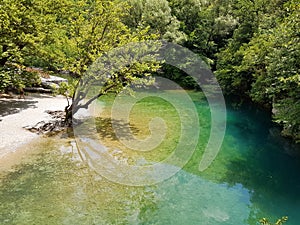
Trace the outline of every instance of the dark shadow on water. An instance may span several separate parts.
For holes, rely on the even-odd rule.
[[[266,192],[270,195],[277,196],[284,196],[287,198],[295,198],[300,199],[300,179],[299,175],[300,167],[300,158],[298,153],[300,152],[300,145],[293,144],[288,140],[280,136],[280,132],[277,131],[276,125],[272,123],[267,113],[255,108],[248,108],[233,112],[229,112],[235,117],[228,120],[227,135],[233,135],[238,142],[242,157],[231,159],[227,165],[227,172],[224,181],[233,185],[237,183],[241,183],[250,190],[260,189]]]
[[[296,166],[296,162],[292,163],[293,159],[288,159],[291,157],[286,155],[281,155],[281,159],[275,154],[270,154],[268,155],[264,152],[260,152],[259,150],[254,154],[249,154],[249,158],[252,157],[252,160],[235,160],[229,163],[228,168],[226,179],[227,182],[233,184],[238,183],[242,183],[246,187],[251,190],[258,189],[262,188],[274,193],[282,196],[286,194],[290,197],[299,197],[300,193],[300,185],[299,174],[300,165]]]
[[[234,109],[228,106],[226,135],[224,141],[224,152],[220,154],[223,161],[222,168],[222,174],[218,182],[227,184],[232,187],[239,183],[251,193],[251,215],[249,218],[249,224],[254,224],[253,221],[257,221],[268,214],[272,221],[284,215],[290,216],[287,224],[295,225],[300,223],[294,221],[299,221],[300,199],[300,159],[299,155],[300,151],[300,146],[280,136],[280,128],[272,122],[272,119],[267,111],[261,110],[254,106],[250,105]]]
[[[0,99],[0,117],[3,117],[9,115],[18,113],[23,110],[30,108],[36,108],[36,103],[38,103],[38,101],[28,99],[10,99],[8,100]]]
[[[97,117],[96,119],[95,117],[96,127],[97,131],[101,138],[107,138],[111,140],[117,141],[120,138],[127,139],[127,140],[132,138],[132,135],[136,135],[138,134],[140,130],[134,126],[121,120],[111,120],[111,118],[105,118]],[[119,137],[116,136],[116,132],[117,133]],[[114,124],[114,127],[111,125]]]
[[[266,151],[263,149],[252,150],[254,151],[250,151],[245,158],[233,160],[228,164],[226,173],[223,182],[233,186],[237,184],[241,184],[251,192],[251,203],[253,204],[251,217],[256,218],[261,218],[267,215],[273,215],[273,220],[274,220],[282,216],[288,216],[289,220],[287,224],[296,225],[299,221],[298,213],[300,209],[300,179],[299,175],[300,167],[300,160],[278,151],[271,149],[271,151]]]

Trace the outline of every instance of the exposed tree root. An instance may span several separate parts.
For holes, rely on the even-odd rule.
[[[39,134],[43,134],[51,136],[65,130],[69,127],[67,123],[65,121],[65,112],[63,111],[58,111],[45,111],[51,116],[51,120],[47,121],[42,121],[33,126],[25,126],[24,128],[32,132]]]

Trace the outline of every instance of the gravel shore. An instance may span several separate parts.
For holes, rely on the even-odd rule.
[[[38,135],[27,130],[22,127],[28,126],[32,126],[41,121],[50,119],[50,116],[44,111],[49,110],[63,110],[67,104],[66,98],[62,96],[58,96],[54,97],[49,95],[34,94],[36,95],[30,95],[25,97],[25,99],[11,98],[0,98],[0,158],[1,158],[10,153],[15,151],[23,145],[30,142],[39,137]]]

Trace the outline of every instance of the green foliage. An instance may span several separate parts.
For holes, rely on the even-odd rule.
[[[205,62],[215,71],[220,84],[226,94],[235,95],[246,98],[273,109],[275,121],[283,125],[285,135],[300,141],[300,105],[300,74],[300,42],[299,33],[300,27],[299,0],[231,0],[227,1],[215,0],[210,1],[200,0],[83,0],[1,0],[0,5],[0,90],[3,91],[10,87],[20,88],[26,85],[35,85],[37,80],[36,74],[27,74],[16,69],[12,64],[45,67],[57,71],[65,70],[80,77],[85,73],[88,67],[104,54],[117,47],[145,40],[161,38],[182,44],[202,57]],[[146,84],[150,79],[140,79],[155,73],[160,68],[159,74],[171,79],[188,88],[193,88],[197,85],[184,73],[167,65],[160,66],[155,63],[141,63],[137,61],[133,66],[125,68],[112,76],[108,84],[113,82],[115,91],[119,91],[125,86],[133,82]],[[61,92],[74,89],[76,85],[72,85],[68,87],[63,86]]]
[[[29,87],[36,86],[40,85],[41,81],[39,76],[37,73],[33,72],[29,72],[17,66],[10,65],[10,67],[0,67],[0,92],[3,92],[9,89],[15,89],[19,91],[21,89],[25,87]]]
[[[60,83],[59,87],[56,92],[61,95],[66,96],[64,97],[69,98],[73,96],[75,91],[76,86],[78,81],[75,81],[75,80],[71,83],[67,82],[69,83],[64,82]]]
[[[125,23],[128,27],[132,29],[149,28],[149,32],[158,35],[160,39],[165,39],[169,41],[174,41],[178,43],[182,42],[185,38],[185,34],[183,32],[179,31],[180,23],[175,16],[172,15],[168,0],[127,0],[130,7],[129,9],[129,13],[125,15],[123,19]]]
[[[197,54],[213,69],[215,68],[215,64],[216,54],[220,49],[226,45],[228,39],[231,35],[238,21],[230,14],[232,5],[227,2],[221,1],[185,0],[169,0],[172,16],[178,19],[180,23],[179,31],[183,32],[186,37],[183,43],[183,45]],[[163,67],[163,76],[177,82],[185,88],[193,88],[197,87],[194,81],[184,73],[167,65]]]
[[[237,15],[240,15],[240,25],[235,31],[232,39],[226,48],[218,54],[217,75],[222,86],[227,94],[242,95],[249,97],[254,101],[260,104],[269,106],[275,113],[274,117],[277,122],[283,124],[284,128],[284,134],[299,140],[300,124],[300,119],[298,115],[300,114],[300,84],[299,80],[300,68],[300,44],[299,33],[300,27],[299,0],[281,1],[268,2],[261,0],[253,1],[240,1],[245,7],[239,6]],[[248,14],[244,14],[243,10],[247,5]]]
[[[5,70],[4,68],[1,68],[0,71],[0,81],[1,79],[0,86],[0,92],[2,92],[6,89],[12,85],[11,77],[11,73],[13,73],[9,70]]]
[[[263,218],[259,221],[261,225],[281,225],[285,223],[286,221],[287,223],[288,217],[286,216],[283,217],[277,220],[277,222],[273,224],[274,223],[269,222],[269,220],[265,218]]]
[[[204,58],[208,64],[212,64],[216,53],[227,43],[226,39],[230,37],[238,21],[230,14],[232,5],[228,2],[220,1],[216,0],[212,1],[194,0],[187,0],[183,1],[179,0],[170,0],[170,5],[172,9],[172,14],[178,18],[181,23],[181,30],[187,35],[187,39],[184,45]]]
[[[63,69],[69,70],[78,74],[82,74],[87,68],[91,64],[102,54],[119,45],[121,45],[129,39],[130,34],[127,28],[121,23],[120,18],[126,5],[115,1],[101,1],[97,0],[93,1],[87,1],[83,0],[74,2],[70,5],[66,25],[64,29],[65,35],[59,38],[60,43],[53,48],[53,51],[59,50],[62,57],[58,56],[59,60],[63,65]]]
[[[56,18],[54,13],[59,13],[59,11],[55,11],[60,1],[50,0],[52,1],[40,0],[31,1],[25,0],[2,0],[0,3],[0,66],[4,66],[6,62],[11,61],[9,62],[23,63],[26,56],[31,55],[39,51],[37,44],[43,41],[48,36],[52,29],[52,27]]]

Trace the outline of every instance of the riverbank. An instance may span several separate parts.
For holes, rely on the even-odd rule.
[[[44,111],[49,110],[64,110],[64,108],[67,104],[65,97],[61,96],[55,96],[40,94],[31,94],[22,99],[18,99],[18,95],[12,98],[0,98],[0,158],[4,157],[8,154],[14,152],[25,144],[39,138],[39,135],[31,132],[22,127],[28,126],[32,126],[41,121],[46,121],[51,119],[50,115]]]

